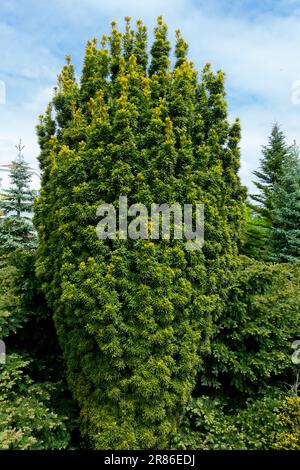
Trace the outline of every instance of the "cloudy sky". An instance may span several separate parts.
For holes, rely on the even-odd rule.
[[[261,145],[265,143],[273,123],[278,120],[291,143],[295,138],[300,144],[300,106],[297,102],[297,95],[292,99],[292,87],[294,82],[300,79],[300,0],[294,0],[127,0],[6,0],[0,0],[0,80],[6,84],[6,104],[0,104],[0,164],[8,163],[15,155],[15,145],[21,137],[25,147],[25,157],[35,168],[38,148],[35,130],[39,114],[43,112],[51,96],[58,72],[63,64],[66,53],[70,53],[79,75],[86,39],[108,33],[110,21],[115,18],[121,26],[124,16],[129,15],[134,20],[140,17],[151,30],[158,15],[162,14],[169,27],[169,35],[172,42],[175,29],[179,27],[190,46],[189,55],[200,71],[205,62],[210,61],[214,69],[222,69],[226,74],[226,83],[230,117],[240,116],[242,126],[242,167],[240,172],[243,182],[253,189],[251,172],[258,166]],[[4,100],[0,82],[0,103]]]

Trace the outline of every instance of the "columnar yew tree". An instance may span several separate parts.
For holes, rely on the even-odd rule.
[[[55,95],[38,127],[41,150],[42,188],[36,207],[35,221],[40,237],[37,268],[49,305],[53,310],[56,327],[66,359],[70,387],[81,407],[82,432],[95,448],[162,448],[168,446],[170,435],[180,423],[182,411],[193,390],[196,372],[201,369],[201,355],[209,350],[209,338],[213,330],[213,319],[220,314],[235,261],[240,234],[244,191],[238,178],[240,129],[238,120],[231,126],[227,120],[223,72],[213,73],[207,64],[200,78],[186,57],[187,45],[178,31],[175,51],[176,59],[174,69],[170,65],[170,44],[167,37],[167,26],[158,18],[149,60],[147,50],[147,31],[140,20],[132,30],[127,17],[125,33],[119,32],[114,22],[109,37],[103,37],[99,46],[96,40],[88,41],[81,79],[78,84],[69,57],[59,76]],[[143,203],[149,208],[152,203],[204,203],[206,218],[206,243],[203,250],[188,251],[184,240],[99,240],[96,235],[96,208],[103,202],[118,205],[120,195],[127,196],[128,204]]]

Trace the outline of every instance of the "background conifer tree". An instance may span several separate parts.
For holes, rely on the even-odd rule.
[[[32,249],[36,244],[36,237],[33,225],[29,216],[33,211],[34,192],[30,188],[31,176],[28,165],[25,161],[22,152],[24,147],[20,141],[16,148],[18,151],[18,159],[12,162],[10,173],[10,178],[11,184],[8,190],[3,191],[4,198],[0,200],[0,208],[4,215],[0,222],[0,254],[8,253],[17,248],[23,248]]]
[[[268,145],[262,147],[262,157],[260,160],[260,169],[253,172],[257,179],[254,183],[259,190],[259,194],[252,194],[250,197],[255,204],[249,203],[247,220],[246,221],[246,238],[245,243],[242,249],[242,253],[252,256],[254,254],[255,259],[268,260],[270,259],[271,228],[273,223],[273,213],[275,201],[275,189],[283,176],[285,163],[293,152],[293,147],[286,144],[286,140],[283,132],[275,122],[268,140]]]
[[[274,192],[274,198],[272,216],[271,239],[270,254],[269,259],[276,262],[293,262],[298,260],[300,256],[300,164],[298,148],[294,145],[292,151],[283,166],[283,173],[280,181],[276,184]]]
[[[287,146],[284,134],[277,123],[275,122],[268,140],[268,145],[262,147],[262,153],[263,155],[260,161],[260,171],[253,171],[258,180],[254,183],[261,193],[250,197],[259,204],[253,208],[264,217],[268,225],[271,225],[273,196],[274,194],[274,188],[276,184],[280,179],[283,173],[283,165],[291,149]]]

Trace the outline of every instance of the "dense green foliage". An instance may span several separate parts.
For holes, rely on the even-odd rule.
[[[6,363],[0,365],[0,449],[58,449],[65,448],[70,441],[70,430],[75,424],[65,416],[73,416],[67,411],[71,411],[70,400],[64,389],[63,377],[55,333],[41,296],[36,292],[36,282],[34,274],[34,253],[19,250],[11,253],[9,257],[2,258],[0,272],[0,338],[5,341],[7,352]],[[64,401],[65,409],[60,409]]]
[[[194,392],[195,397],[187,407],[185,416],[179,432],[174,436],[173,446],[177,448],[224,449],[299,449],[299,414],[300,398],[292,395],[285,395],[287,389],[292,391],[295,379],[291,359],[291,342],[300,335],[300,311],[299,286],[300,264],[268,266],[264,263],[242,258],[233,284],[229,291],[225,309],[216,328],[216,334],[212,339],[212,348],[211,353],[204,362],[205,368],[199,374],[199,383]]]
[[[6,365],[0,365],[0,449],[27,449],[31,450],[40,449],[61,449],[66,447],[70,439],[70,437],[65,424],[61,417],[49,409],[50,401],[50,393],[52,388],[50,383],[34,383],[32,379],[26,374],[26,368],[29,363],[16,354],[12,354],[7,356]]]
[[[234,281],[229,289],[223,313],[215,324],[216,333],[212,338],[212,352],[205,361],[204,373],[200,375],[201,385],[211,387],[238,399],[260,393],[270,385],[282,380],[287,381],[284,375],[292,375],[291,351],[290,347],[292,340],[300,336],[300,298],[299,285],[300,265],[270,265],[241,257]]]
[[[226,450],[299,450],[300,444],[299,420],[300,416],[300,398],[290,395],[284,396],[281,392],[269,390],[269,393],[258,399],[247,400],[241,408],[233,410],[228,409],[228,404],[219,399],[206,396],[193,400],[187,408],[187,414],[184,420],[180,431],[174,438],[173,446],[177,449]]]
[[[177,31],[175,68],[170,67],[170,44],[167,38],[167,28],[160,17],[155,29],[149,66],[148,62],[146,29],[139,20],[134,32],[127,17],[125,34],[120,33],[113,22],[110,37],[103,37],[99,48],[96,39],[88,42],[80,85],[76,82],[69,56],[60,76],[54,99],[37,127],[41,149],[42,190],[36,205],[35,223],[40,236],[37,269],[49,306],[53,309],[55,323],[67,364],[69,385],[81,408],[82,432],[94,448],[160,448],[169,446],[170,432],[177,428],[194,386],[196,373],[201,364],[203,354],[209,350],[209,338],[214,329],[213,321],[220,315],[242,232],[242,204],[245,196],[238,177],[240,128],[238,122],[228,124],[222,72],[213,73],[207,64],[198,80],[193,64],[186,59],[187,45]],[[102,201],[118,207],[119,195],[128,196],[128,204],[143,203],[149,208],[152,203],[203,203],[205,207],[205,248],[189,252],[183,240],[99,240],[96,235],[96,209]]]
[[[276,436],[276,440],[273,447],[277,450],[300,450],[300,397],[296,396],[286,396],[284,400],[280,404],[278,411],[278,417],[279,423],[281,427],[281,432]]]
[[[280,403],[280,397],[266,396],[262,398],[245,402],[243,407],[236,410],[228,409],[228,405],[219,398],[213,398],[205,395],[192,401],[187,408],[187,414],[183,422],[181,430],[174,438],[174,447],[181,449],[224,450],[255,450],[272,449],[278,432],[281,430],[276,410]]]
[[[70,443],[70,431],[74,426],[72,419],[72,408],[64,383],[59,350],[52,321],[42,295],[39,291],[34,267],[35,261],[33,224],[24,216],[32,212],[30,184],[30,175],[23,157],[19,156],[19,160],[13,164],[11,172],[12,188],[7,191],[7,198],[4,202],[4,207],[18,214],[8,213],[6,219],[1,223],[0,248],[2,255],[0,259],[0,338],[5,341],[7,353],[5,364],[0,364],[0,449],[63,449]],[[15,231],[16,225],[19,229],[17,237]]]

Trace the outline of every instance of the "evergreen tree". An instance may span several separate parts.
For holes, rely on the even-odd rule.
[[[9,189],[4,191],[5,200],[1,202],[1,207],[7,214],[12,212],[19,218],[25,213],[32,213],[34,193],[30,188],[31,176],[28,165],[25,161],[22,152],[24,147],[20,141],[16,147],[18,151],[18,155],[17,160],[13,161],[11,166],[10,175],[11,185]]]
[[[179,425],[184,407],[192,394],[197,370],[201,370],[203,353],[209,351],[214,319],[220,315],[236,261],[237,249],[242,233],[243,204],[245,192],[238,179],[240,126],[238,121],[230,125],[227,120],[223,72],[213,73],[207,64],[199,80],[192,64],[186,59],[187,45],[177,32],[175,69],[170,68],[170,44],[167,37],[167,27],[160,16],[154,34],[149,68],[147,72],[147,37],[145,28],[139,20],[134,32],[127,17],[125,34],[120,33],[113,21],[110,37],[102,39],[100,50],[95,41],[88,44],[80,86],[76,82],[69,57],[61,74],[52,104],[40,121],[38,132],[41,148],[42,190],[36,204],[35,221],[39,235],[37,272],[49,305],[53,311],[55,324],[67,364],[69,385],[81,408],[81,431],[94,448],[107,449],[165,448],[169,445],[171,435]],[[96,209],[103,202],[112,204],[118,209],[119,195],[128,196],[128,205],[143,203],[149,210],[152,203],[206,204],[206,243],[203,250],[188,251],[184,240],[98,239],[96,235]]]
[[[13,161],[10,173],[11,187],[3,192],[4,198],[0,200],[0,209],[5,214],[0,223],[0,253],[5,254],[17,248],[24,248],[31,249],[36,246],[36,237],[31,219],[27,216],[33,212],[34,193],[30,188],[31,176],[28,165],[25,161],[22,152],[24,147],[20,141],[17,147],[18,152],[18,156],[17,160]]]
[[[283,174],[280,180],[275,186],[272,216],[271,239],[270,254],[269,259],[276,262],[293,262],[300,258],[300,166],[299,153],[297,148],[294,144],[293,150],[283,166]]]
[[[260,160],[260,170],[253,173],[257,178],[259,180],[254,183],[261,193],[250,196],[259,205],[254,205],[253,208],[258,214],[262,215],[266,222],[266,226],[269,227],[272,223],[272,214],[274,191],[275,185],[279,182],[283,172],[283,165],[290,151],[290,147],[287,146],[284,134],[280,129],[279,125],[275,122],[268,140],[268,145],[262,147],[262,152],[263,156]]]

